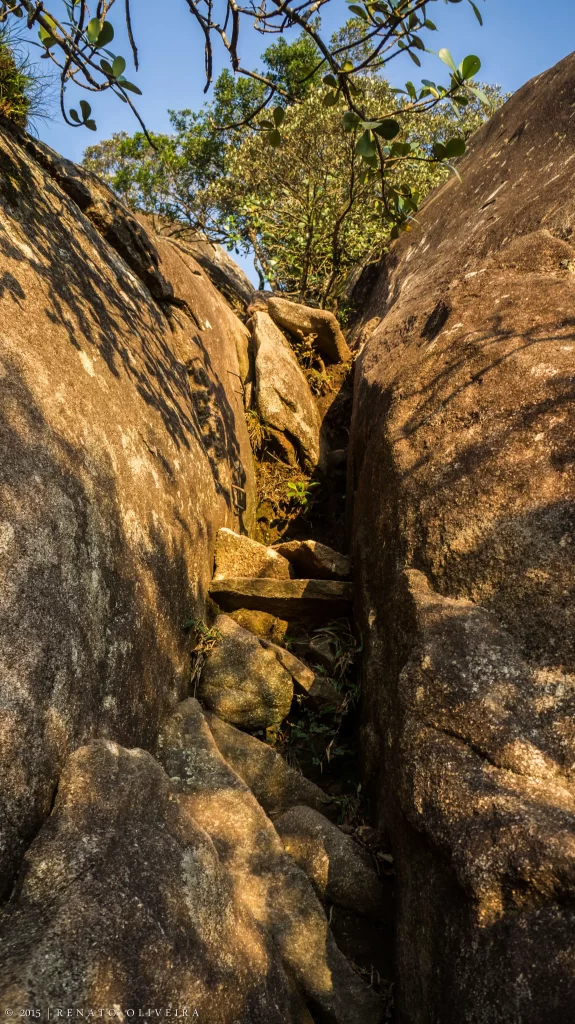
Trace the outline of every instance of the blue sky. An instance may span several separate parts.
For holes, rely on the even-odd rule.
[[[445,4],[442,0],[430,0],[429,15],[438,26],[439,32],[427,34],[426,44],[436,49],[446,45],[458,63],[468,53],[476,53],[482,60],[481,80],[501,84],[505,91],[514,91],[531,78],[575,50],[575,0],[554,0],[551,16],[547,17],[540,0],[476,0],[484,16],[484,27],[480,27],[467,2]],[[125,72],[144,91],[137,104],[149,128],[155,132],[169,129],[167,109],[198,108],[204,103],[203,54],[202,40],[184,0],[132,0],[134,28],[140,52],[140,72]],[[79,161],[86,146],[122,130],[133,131],[138,127],[126,106],[109,95],[96,98],[92,106],[99,131],[68,128],[60,119],[55,99],[50,120],[38,122],[37,131],[41,138],[67,157]],[[406,78],[430,77],[442,81],[446,70],[437,58],[427,55],[421,73],[407,57],[395,63],[394,84],[402,85]],[[257,66],[259,55],[272,39],[247,31],[238,51],[245,66]],[[332,28],[345,19],[346,5],[342,0],[334,0],[328,7],[333,13],[334,25],[324,18],[324,28]],[[128,59],[129,50],[122,32],[118,32],[112,48]],[[120,25],[123,6],[118,0],[110,18],[114,24]],[[70,107],[83,95],[80,90],[69,90]],[[216,64],[215,73],[225,64],[225,53]]]

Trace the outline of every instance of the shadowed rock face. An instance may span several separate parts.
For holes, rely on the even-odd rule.
[[[359,979],[338,949],[332,937],[325,913],[306,877],[286,853],[272,824],[248,788],[222,757],[207,725],[197,701],[190,699],[181,704],[163,726],[159,737],[158,756],[170,778],[182,806],[210,837],[221,861],[231,878],[236,906],[251,920],[257,922],[278,952],[287,972],[293,977],[299,990],[319,1013],[320,1019],[336,1024],[380,1024],[383,1010],[380,998]]]
[[[572,98],[575,85],[574,56],[524,87],[474,138],[459,174],[426,203],[415,231],[392,248],[355,336],[364,346],[357,367],[349,485],[355,508],[354,539],[360,622],[366,645],[363,738],[367,774],[372,777],[381,821],[392,839],[398,874],[398,1002],[401,1021],[479,1024],[533,1024],[568,1020],[575,998],[575,909],[573,772],[575,763],[574,686],[573,406],[575,367],[575,151]]]
[[[243,907],[235,891],[235,881],[208,834],[193,819],[186,804],[176,797],[165,773],[152,756],[140,750],[126,750],[110,742],[97,741],[73,753],[60,781],[54,812],[26,854],[23,873],[11,903],[0,917],[0,1001],[17,1013],[33,1005],[47,1015],[47,1010],[68,1005],[86,1014],[93,1007],[117,1007],[117,1012],[151,1006],[187,1008],[189,1018],[224,1024],[304,1024],[304,1001],[296,995],[269,935]]]
[[[244,339],[245,331],[191,258],[163,239],[158,250],[143,228],[101,187],[96,201],[70,163],[60,173],[70,194],[61,190],[49,151],[43,150],[42,167],[12,135],[0,135],[0,296],[3,328],[0,343],[0,752],[0,892],[8,887],[23,850],[49,810],[60,769],[70,751],[96,735],[145,748],[154,742],[159,718],[185,694],[189,664],[182,624],[191,612],[200,618],[212,568],[213,544],[218,527],[249,525],[253,504],[251,456],[237,382],[238,364],[233,325]],[[110,244],[81,212],[78,202],[98,210]],[[154,288],[155,300],[141,278]]]

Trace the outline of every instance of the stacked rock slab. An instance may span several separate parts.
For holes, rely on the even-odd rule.
[[[252,337],[255,365],[255,406],[263,423],[283,435],[294,445],[300,462],[307,468],[323,467],[326,454],[322,451],[321,420],[315,400],[305,376],[288,341],[266,312],[256,310],[249,321]]]
[[[328,579],[345,579],[349,577],[351,572],[351,563],[348,557],[319,542],[308,539],[309,540],[284,542],[276,545],[275,550],[292,564],[300,577]]]
[[[0,707],[0,893],[7,892],[24,850],[49,812],[59,773],[70,751],[98,735],[145,748],[154,741],[160,719],[188,691],[189,657],[182,624],[190,614],[203,618],[215,535],[220,526],[250,529],[254,506],[253,471],[242,400],[237,392],[238,346],[247,342],[245,329],[193,259],[162,238],[158,245],[103,184],[26,135],[0,134],[0,268],[3,331],[0,341],[0,613],[2,695]]]
[[[217,715],[205,710],[204,714],[215,742],[224,759],[246,784],[266,812],[273,815],[297,805],[303,805],[330,814],[331,800],[320,788],[287,764],[286,760],[269,745],[221,720]]]
[[[354,542],[360,621],[365,642],[363,749],[383,825],[392,839],[397,870],[398,1018],[410,1024],[537,1024],[570,1020],[575,1002],[575,801],[573,792],[575,660],[573,532],[575,499],[573,397],[575,338],[571,310],[575,293],[575,138],[573,131],[574,56],[523,87],[474,137],[458,172],[422,209],[415,232],[399,240],[386,260],[355,339],[365,345],[356,367],[350,491],[354,504]]]
[[[158,753],[183,806],[210,837],[222,864],[231,877],[238,909],[259,925],[302,995],[320,1010],[322,1018],[337,1024],[379,1024],[382,1014],[381,1000],[355,974],[335,944],[323,909],[306,877],[286,853],[272,824],[247,787],[221,756],[197,702],[189,699],[178,707],[161,730]]]
[[[296,337],[306,337],[313,336],[315,346],[333,362],[344,362],[351,359],[351,353],[334,314],[326,310],[316,309],[273,296],[267,303],[267,309],[270,315],[276,323]]]
[[[232,577],[262,577],[276,579],[290,579],[294,573],[288,560],[278,551],[258,543],[247,536],[238,534],[226,527],[218,531],[216,543],[214,579],[219,580]]]

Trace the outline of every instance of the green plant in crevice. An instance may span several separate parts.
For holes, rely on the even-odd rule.
[[[183,630],[191,633],[192,644],[190,648],[191,661],[190,692],[193,686],[193,696],[196,696],[197,685],[202,669],[207,657],[221,639],[221,631],[207,625],[204,620],[192,618],[183,623]]]
[[[287,484],[286,491],[290,504],[295,507],[303,513],[310,510],[317,500],[317,496],[311,492],[320,486],[319,482],[300,480],[290,480]]]
[[[27,57],[20,55],[15,48],[13,40],[8,30],[4,27],[0,32],[0,116],[22,127],[26,127],[30,115],[33,111],[37,99],[40,76],[34,73],[30,62]]]
[[[250,444],[252,451],[255,456],[260,456],[264,449],[266,441],[269,437],[269,432],[256,409],[250,408],[245,414]]]
[[[314,666],[317,673],[322,675],[331,685],[333,692],[333,702],[314,709],[303,697],[296,703],[288,720],[285,740],[287,759],[306,768],[313,774],[325,775],[328,770],[333,768],[335,762],[351,761],[354,753],[352,738],[344,733],[351,713],[356,708],[359,696],[359,683],[354,667],[363,647],[354,635],[349,620],[341,619],[329,623],[317,629],[307,638],[293,636],[287,645],[298,654],[305,654],[313,642],[319,641],[328,646],[330,667]]]
[[[333,391],[332,378],[328,372],[314,369],[311,369],[306,372],[306,376],[311,392],[318,396],[323,396]]]

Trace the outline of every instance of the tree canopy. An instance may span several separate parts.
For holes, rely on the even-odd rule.
[[[261,281],[302,299],[333,305],[343,280],[352,267],[380,257],[396,226],[385,214],[378,175],[362,156],[360,131],[346,121],[346,103],[340,94],[334,103],[325,103],[333,91],[317,71],[319,51],[309,36],[303,33],[290,44],[280,37],[263,53],[261,78],[273,74],[284,92],[297,76],[299,101],[280,106],[281,145],[269,145],[270,122],[263,110],[252,125],[245,122],[245,111],[261,102],[267,88],[262,81],[222,72],[215,83],[213,101],[200,111],[171,112],[172,134],[153,136],[154,149],[144,133],[121,134],[86,150],[85,164],[101,176],[131,206],[171,222],[175,231],[191,228],[238,251],[253,253]],[[355,79],[359,102],[383,110],[400,110],[401,116],[389,155],[386,186],[387,198],[405,218],[405,228],[422,198],[450,172],[443,161],[434,160],[434,150],[456,137],[465,140],[485,119],[490,109],[472,92],[467,103],[458,105],[445,100],[426,111],[414,111],[409,91],[399,96],[380,73],[365,71]],[[361,32],[360,19],[352,19],[335,37],[340,45]],[[492,107],[502,102],[498,88],[484,87],[482,91]]]
[[[444,164],[462,154],[466,145],[461,134],[439,141],[423,155],[411,141],[399,141],[406,116],[428,114],[448,99],[458,110],[468,106],[472,94],[481,99],[473,80],[481,67],[478,57],[469,54],[458,65],[446,49],[438,52],[450,75],[446,85],[425,79],[419,87],[409,80],[390,106],[382,107],[378,95],[361,88],[361,77],[384,73],[390,62],[403,55],[419,68],[428,35],[437,29],[430,15],[436,0],[361,0],[348,4],[348,16],[354,20],[353,32],[326,39],[319,19],[329,9],[333,11],[338,0],[300,0],[294,5],[285,0],[262,0],[257,6],[232,0],[183,0],[203,43],[207,90],[213,81],[214,46],[221,45],[227,54],[233,74],[251,82],[244,86],[235,124],[255,126],[256,131],[264,132],[271,147],[280,147],[286,107],[302,101],[307,81],[321,76],[325,91],[322,102],[325,107],[338,107],[344,128],[355,135],[355,152],[376,184],[382,215],[396,233],[408,226],[417,206],[413,193],[399,191],[393,183],[398,162],[408,158]],[[0,21],[12,23],[19,19],[34,34],[45,58],[57,67],[61,83],[61,111],[68,125],[96,129],[91,103],[83,98],[76,109],[67,107],[66,90],[71,83],[93,95],[109,89],[133,109],[151,146],[156,146],[132,100],[141,91],[126,75],[128,59],[113,48],[116,12],[125,23],[134,67],[138,69],[138,52],[131,19],[131,0],[99,0],[91,5],[85,0],[0,0]],[[273,60],[263,71],[242,67],[238,47],[246,31],[279,36]],[[290,50],[283,34],[294,26],[302,31],[298,54]],[[147,30],[153,29],[153,19],[166,17],[158,3]],[[481,23],[482,17],[476,0],[467,0]],[[310,45],[318,55],[315,65],[309,68]],[[443,0],[448,5],[466,0]],[[268,108],[269,118],[259,117]],[[252,82],[261,87],[250,90]]]

